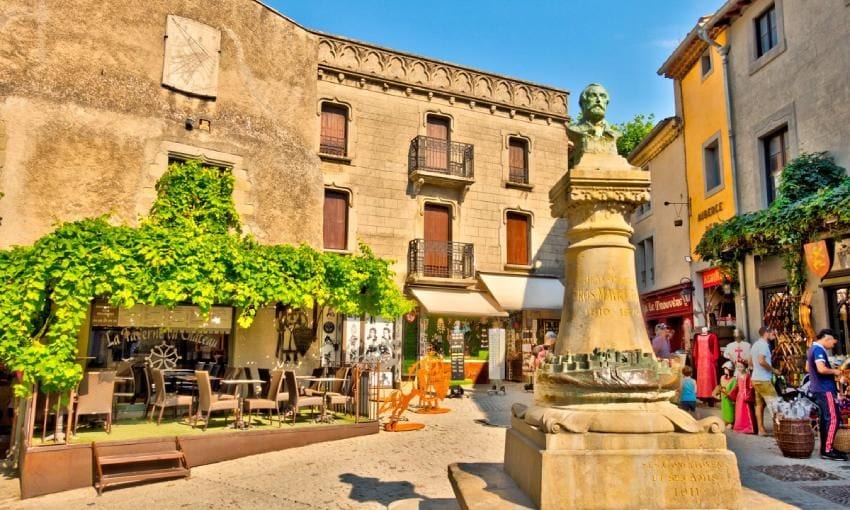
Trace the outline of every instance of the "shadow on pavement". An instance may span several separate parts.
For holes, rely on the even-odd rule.
[[[396,510],[416,509],[421,510],[441,510],[458,508],[454,499],[433,499],[417,493],[413,484],[407,481],[385,481],[372,477],[364,477],[351,473],[340,474],[340,481],[351,485],[350,499],[361,503],[370,502],[375,502]],[[394,501],[400,503],[394,505]]]

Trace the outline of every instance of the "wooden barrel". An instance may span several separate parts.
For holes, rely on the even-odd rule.
[[[779,419],[775,424],[774,434],[779,447],[785,457],[796,458],[809,458],[814,450],[814,435],[810,420],[806,419],[799,420],[783,419]]]

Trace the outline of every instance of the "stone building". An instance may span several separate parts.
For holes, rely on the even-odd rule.
[[[700,260],[694,252],[703,234],[710,225],[736,215],[735,191],[732,160],[732,148],[726,102],[723,56],[716,45],[707,43],[708,34],[722,42],[725,37],[724,31],[710,26],[710,17],[700,19],[659,69],[657,73],[673,80],[677,115],[681,118],[684,149],[684,170],[687,187],[687,215],[690,250],[680,256],[689,255],[692,259],[690,277],[694,284],[693,306],[695,326],[707,326],[716,331],[721,339],[731,338],[736,322],[735,299],[719,270]]]
[[[315,113],[322,126],[315,144],[322,161],[325,189],[325,249],[353,251],[358,240],[370,245],[378,255],[395,260],[398,281],[420,305],[419,323],[406,322],[406,358],[415,349],[417,324],[423,347],[434,333],[436,319],[450,322],[462,316],[464,324],[490,325],[488,318],[514,314],[506,323],[510,332],[531,331],[538,341],[546,330],[556,330],[563,290],[557,279],[563,275],[564,226],[549,215],[548,191],[566,169],[567,94],[563,91],[320,33],[318,44],[318,94]]]
[[[803,152],[828,152],[839,166],[850,168],[850,91],[847,78],[850,73],[850,3],[843,0],[820,2],[816,8],[805,3],[786,0],[730,1],[712,17],[711,24],[726,31],[729,48],[729,77],[736,151],[737,181],[741,213],[766,208],[777,196],[777,178],[784,164]],[[850,238],[829,239],[835,251],[830,272],[824,279],[810,273],[806,287],[812,291],[813,322],[815,328],[831,327],[840,333],[843,349],[847,328],[846,298],[850,289],[850,279],[846,276],[850,265],[841,254],[847,252]],[[786,279],[781,260],[774,257],[761,259],[750,257],[746,260],[744,276],[750,331],[755,331],[762,320],[769,298],[777,292],[784,292]]]
[[[690,250],[688,234],[688,192],[685,176],[685,153],[681,118],[669,117],[659,122],[653,129],[628,156],[630,164],[650,172],[653,191],[650,202],[639,207],[632,216],[633,235],[631,239],[636,248],[636,274],[644,320],[652,338],[655,324],[664,323],[674,331],[670,346],[674,351],[685,347],[693,332],[693,283],[690,277],[690,265],[687,260]]]
[[[30,243],[51,230],[55,223],[108,214],[117,220],[135,225],[154,201],[154,186],[171,161],[191,158],[231,169],[236,177],[235,203],[246,230],[263,243],[304,243],[322,249],[353,253],[363,241],[379,256],[394,259],[399,286],[407,286],[426,312],[479,318],[511,316],[519,329],[530,330],[560,304],[564,227],[549,216],[547,191],[567,167],[567,92],[311,31],[259,2],[247,0],[213,3],[194,0],[140,2],[106,8],[90,1],[74,0],[60,4],[10,0],[0,19],[0,189],[0,247]],[[232,362],[268,367],[275,363],[275,310],[261,310],[252,330],[234,333],[251,339],[230,352]],[[367,337],[366,326],[357,321],[360,337]],[[400,339],[399,323],[391,333]]]

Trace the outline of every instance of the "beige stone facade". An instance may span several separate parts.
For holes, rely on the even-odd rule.
[[[567,167],[567,92],[309,31],[261,3],[249,0],[215,3],[192,0],[157,0],[109,7],[82,0],[60,3],[10,0],[0,16],[0,193],[0,248],[31,243],[62,222],[103,215],[133,226],[146,214],[155,197],[155,184],[172,159],[196,159],[232,168],[236,179],[234,198],[245,229],[263,243],[306,243],[320,250],[323,246],[323,198],[326,189],[341,191],[348,197],[347,237],[343,251],[356,252],[359,241],[370,245],[378,256],[394,259],[398,285],[407,283],[408,243],[423,236],[423,211],[429,202],[451,206],[452,241],[471,244],[472,277],[461,281],[442,280],[445,286],[479,287],[476,271],[561,277],[565,226],[549,216],[547,192]],[[425,122],[429,113],[449,118],[452,141],[468,147],[475,175],[463,183],[410,179],[409,154],[413,138],[427,133]],[[321,109],[326,102],[347,109],[347,149],[344,157],[320,156]],[[232,361],[266,367],[273,365],[276,337],[267,325],[235,334],[250,340],[251,346],[231,353]],[[519,213],[530,219],[529,264],[507,265],[506,224],[509,213]],[[510,138],[526,143],[529,184],[507,185]]]
[[[423,238],[423,209],[427,203],[446,204],[452,209],[452,241],[474,244],[475,270],[561,276],[563,272],[564,226],[549,215],[547,191],[566,170],[566,92],[388,50],[363,43],[322,35],[319,41],[319,76],[316,109],[317,123],[322,101],[345,106],[348,110],[348,149],[346,158],[325,157],[322,166],[326,186],[351,192],[348,250],[353,250],[361,240],[372,247],[379,256],[394,259],[399,284],[406,280],[409,241]],[[413,138],[426,134],[426,116],[435,115],[449,119],[451,141],[474,146],[474,176],[468,185],[421,184],[410,178],[409,152]],[[531,263],[526,267],[510,267],[506,260],[506,214],[511,210],[531,215]],[[528,142],[529,186],[511,186],[508,182],[508,142],[512,136]]]

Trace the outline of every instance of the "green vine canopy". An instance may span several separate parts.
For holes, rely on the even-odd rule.
[[[34,382],[45,392],[64,392],[74,387],[82,377],[82,368],[76,361],[77,339],[93,298],[106,297],[114,306],[131,307],[138,303],[169,307],[189,302],[207,313],[212,305],[228,305],[237,308],[239,326],[249,327],[259,307],[280,303],[294,307],[329,306],[344,314],[369,314],[394,318],[413,308],[394,282],[389,261],[378,258],[363,244],[358,255],[323,253],[308,246],[263,245],[242,232],[232,196],[234,181],[231,171],[193,161],[172,163],[157,185],[157,197],[149,215],[136,227],[112,224],[107,216],[62,224],[30,246],[0,251],[0,362],[22,374],[22,383],[15,388],[18,395],[25,395]]]
[[[781,255],[787,275],[789,288],[792,294],[799,296],[805,288],[806,276],[802,250],[805,243],[815,240],[842,234],[850,230],[850,182],[845,169],[839,166],[825,153],[803,153],[785,166],[780,177],[779,196],[767,209],[739,215],[710,227],[705,233],[696,248],[696,252],[704,259],[727,269],[727,274],[734,275],[738,272],[732,268],[748,254],[760,256]]]

